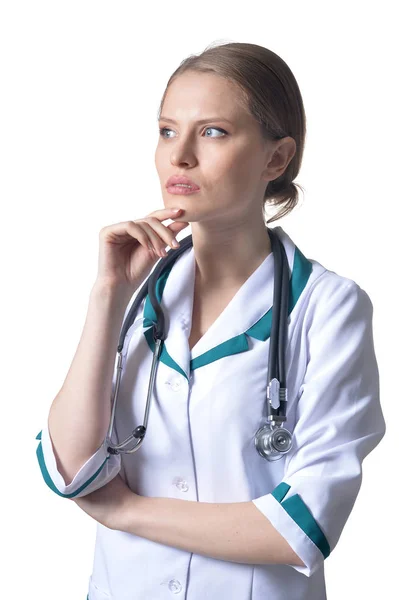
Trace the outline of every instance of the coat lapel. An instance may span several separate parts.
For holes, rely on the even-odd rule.
[[[158,301],[161,301],[161,307],[165,316],[165,328],[166,336],[160,356],[161,361],[184,376],[188,379],[190,375],[190,353],[188,341],[191,329],[191,320],[195,278],[195,264],[194,251],[192,247],[180,255],[174,264],[165,271],[159,279],[155,290]],[[147,295],[144,306],[144,318],[143,327],[151,325],[151,321],[145,319],[157,320],[148,295]],[[154,353],[153,326],[144,333],[149,345]]]
[[[193,247],[179,257],[173,266],[163,273],[157,282],[156,293],[165,314],[166,339],[160,356],[160,360],[189,379],[190,371],[224,357],[249,350],[247,335],[265,342],[270,337],[274,286],[274,266],[273,253],[269,254],[261,264],[244,283],[221,314],[190,352],[188,342],[191,326],[195,276],[195,257]],[[286,253],[290,272],[289,300],[288,313],[292,311],[311,274],[312,264],[295,245],[280,226],[273,229],[282,242]],[[144,307],[144,327],[151,325],[151,321],[145,319],[156,320],[155,313],[147,295]],[[154,344],[151,328],[144,332],[149,345],[154,352]]]

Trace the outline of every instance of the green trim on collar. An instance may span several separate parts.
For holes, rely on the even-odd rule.
[[[144,319],[143,323],[143,327],[151,326],[153,322],[157,322],[156,314],[152,305],[148,294],[147,294],[145,302],[143,315]],[[155,288],[155,292],[158,302],[160,303],[162,298],[163,292],[169,275],[172,269],[173,265],[170,265],[161,275],[157,281]]]
[[[270,337],[272,321],[272,306],[260,320],[243,333],[227,340],[194,359],[190,360],[190,371],[196,369],[227,356],[249,350],[247,335],[264,342]],[[293,266],[289,287],[288,315],[291,313],[308,281],[312,270],[312,264],[295,245],[295,250]],[[147,294],[145,302],[143,316],[144,316],[143,327],[150,327],[156,320],[156,314]],[[164,342],[159,359],[165,364],[180,373],[187,379],[187,375],[168,353]],[[156,298],[161,302],[163,291],[172,268],[172,264],[159,278],[156,285]],[[153,326],[144,333],[150,347],[153,353],[155,348],[153,336]]]
[[[229,339],[206,352],[194,359],[191,359],[190,364],[190,369],[193,370],[211,363],[221,358],[243,352],[248,350],[248,342],[245,332],[239,335]]]
[[[292,272],[290,280],[288,306],[288,315],[291,313],[308,281],[312,270],[312,264],[296,246]],[[265,341],[270,337],[272,321],[272,306],[267,313],[256,323],[250,328],[246,332],[248,335],[261,341]]]
[[[162,347],[161,352],[159,356],[159,360],[171,368],[175,370],[188,379],[186,374],[176,362],[172,358],[168,353],[165,344],[166,343],[162,343]],[[147,342],[153,353],[154,353],[155,349],[155,343],[153,335],[153,326],[151,328],[145,331],[144,334],[147,340]]]
[[[290,516],[319,549],[322,553],[325,559],[330,555],[331,551],[330,546],[323,532],[299,494],[295,494],[285,500],[283,500],[291,486],[284,482],[282,482],[273,490],[272,494]]]
[[[281,503],[281,502],[289,491],[290,487],[287,483],[283,482],[282,482],[272,491],[272,495],[276,498],[277,501]]]
[[[74,492],[70,494],[64,494],[59,491],[52,480],[45,463],[43,453],[42,442],[40,441],[36,451],[37,457],[42,474],[45,482],[51,490],[60,496],[64,498],[72,498],[76,496],[92,482],[99,474],[110,457],[110,455],[108,455],[98,470],[81,486]],[[40,431],[36,438],[41,440],[41,437],[42,431]]]

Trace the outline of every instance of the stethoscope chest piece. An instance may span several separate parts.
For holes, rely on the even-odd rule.
[[[291,432],[284,428],[279,426],[273,426],[268,423],[267,424],[259,428],[255,435],[255,446],[260,456],[270,461],[276,461],[282,458],[285,453],[289,452],[292,446],[292,436]]]
[[[179,249],[171,250],[165,258],[160,260],[145,284],[143,285],[131,306],[123,324],[117,347],[118,352],[117,373],[114,392],[111,399],[112,407],[109,429],[104,440],[104,447],[108,453],[117,454],[123,453],[128,454],[134,453],[142,444],[147,431],[149,415],[157,368],[166,335],[164,315],[157,292],[157,282],[166,270],[171,267],[180,255],[193,245],[191,234],[182,240]],[[266,396],[267,413],[266,418],[266,425],[260,427],[255,436],[255,446],[260,456],[270,461],[277,461],[292,448],[292,434],[280,424],[286,420],[287,392],[285,366],[285,350],[287,337],[288,303],[290,294],[289,282],[290,270],[284,246],[278,235],[272,229],[268,229],[274,258],[274,285],[272,319],[270,335],[268,374],[268,382]],[[140,323],[134,324],[138,310],[147,294],[156,317],[152,322],[154,347],[143,424],[135,428],[125,440],[116,445],[112,441],[115,413],[123,365],[122,356],[127,333]],[[142,316],[141,321],[147,321],[148,317]]]

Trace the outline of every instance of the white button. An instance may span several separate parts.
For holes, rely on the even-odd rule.
[[[177,488],[181,491],[187,492],[189,488],[188,482],[179,477],[177,477],[174,479],[174,483]]]
[[[182,585],[181,584],[178,580],[174,579],[172,579],[171,581],[170,579],[168,586],[170,590],[171,591],[176,594],[176,593],[180,593],[182,589]]]

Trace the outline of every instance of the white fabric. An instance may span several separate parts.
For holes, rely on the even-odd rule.
[[[298,494],[334,550],[359,492],[362,476],[362,462],[384,436],[385,424],[379,400],[379,375],[373,344],[372,321],[373,308],[369,296],[358,284],[309,259],[313,270],[290,316],[286,357],[288,400],[286,428],[293,432],[293,451],[273,464],[260,457],[254,446],[254,436],[261,423],[266,395],[269,342],[247,336],[249,349],[214,361],[190,371],[190,361],[250,328],[271,308],[273,300],[274,261],[271,253],[242,286],[227,307],[190,352],[188,344],[193,302],[195,258],[193,248],[180,255],[167,280],[162,299],[167,329],[166,350],[187,377],[160,361],[146,435],[142,447],[132,455],[111,455],[98,477],[78,495],[83,496],[108,483],[119,471],[133,492],[143,496],[168,497],[203,502],[252,502],[288,542],[306,565],[240,564],[194,554],[98,525],[93,568],[89,584],[89,600],[144,598],[162,600],[176,596],[190,600],[260,600],[269,599],[325,600],[324,554],[271,493],[283,481],[291,487],[283,500]],[[142,327],[131,328],[124,347],[126,358],[120,389],[116,419],[117,438],[123,441],[143,420],[152,355]],[[102,447],[88,460],[67,487],[57,468],[46,424],[42,432],[43,455],[48,472],[60,493],[74,493],[94,474],[107,456]],[[286,250],[292,272],[296,246],[282,227],[274,227]],[[136,319],[143,318],[143,301]]]

